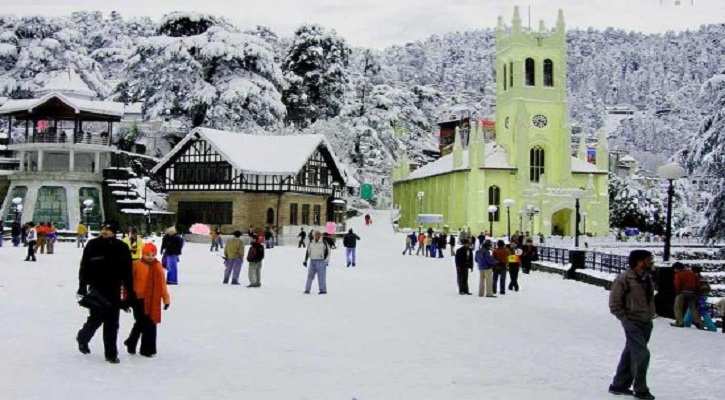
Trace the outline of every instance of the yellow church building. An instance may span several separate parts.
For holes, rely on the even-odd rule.
[[[500,16],[496,32],[496,88],[495,135],[485,133],[482,121],[472,121],[468,130],[456,129],[452,152],[411,172],[408,161],[403,155],[393,171],[393,204],[400,209],[399,226],[416,228],[421,225],[428,226],[425,216],[439,215],[440,225],[447,225],[453,229],[468,228],[475,233],[491,230],[494,236],[506,236],[509,229],[528,231],[533,234],[573,236],[576,231],[577,210],[580,217],[579,231],[599,235],[607,234],[609,228],[608,197],[608,151],[605,133],[600,131],[595,156],[586,149],[583,137],[578,153],[573,157],[566,88],[566,34],[563,13],[560,9],[555,28],[547,29],[542,20],[537,30],[524,29],[517,6],[511,26],[505,26]]]

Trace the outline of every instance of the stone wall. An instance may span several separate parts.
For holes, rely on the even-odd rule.
[[[327,197],[323,196],[292,193],[284,193],[280,194],[270,193],[224,192],[170,192],[168,199],[168,210],[177,214],[179,201],[195,202],[232,202],[232,224],[220,226],[223,234],[230,234],[235,230],[247,231],[250,227],[263,228],[267,226],[267,210],[271,208],[275,214],[275,221],[278,226],[290,225],[290,204],[294,203],[298,204],[298,225],[301,221],[302,204],[310,204],[310,221],[312,223],[313,205],[321,205],[321,221],[323,225],[326,219],[327,211]]]

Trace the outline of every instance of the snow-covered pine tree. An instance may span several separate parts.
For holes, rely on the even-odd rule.
[[[143,101],[145,105],[145,118],[155,118],[170,116],[185,119],[193,126],[204,125],[217,128],[237,130],[249,125],[270,125],[284,118],[285,110],[279,90],[283,82],[281,71],[275,63],[273,53],[265,41],[257,37],[239,32],[227,23],[199,13],[173,13],[163,18],[159,28],[160,35],[139,40],[126,64],[125,73],[129,78],[119,87],[117,94],[133,101]]]
[[[345,41],[333,31],[328,31],[320,26],[315,24],[302,26],[295,31],[294,40],[292,46],[283,60],[282,67],[287,86],[283,93],[283,101],[287,108],[287,120],[299,127],[303,128],[320,119],[331,118],[338,115],[344,104],[344,96],[347,90],[348,80],[347,70],[351,51]]]
[[[705,209],[706,222],[700,232],[706,240],[719,240],[725,238],[725,71],[707,80],[702,87],[699,104],[703,107],[707,114],[703,120],[696,140],[690,147],[684,157],[687,162],[688,169],[692,171],[699,169],[711,179],[716,180],[712,197]]]

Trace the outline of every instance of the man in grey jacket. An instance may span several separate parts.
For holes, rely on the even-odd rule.
[[[648,250],[633,250],[630,254],[628,259],[629,269],[618,276],[614,281],[611,288],[609,302],[610,312],[620,320],[625,333],[626,341],[615,375],[609,389],[610,393],[620,395],[631,395],[639,399],[656,399],[649,391],[646,378],[650,357],[650,353],[647,346],[653,329],[652,319],[655,318],[654,292],[651,274],[651,270],[654,263],[652,255]]]
[[[318,280],[319,294],[326,294],[326,268],[328,264],[330,255],[330,249],[326,242],[322,239],[320,231],[314,231],[314,239],[309,243],[303,265],[308,268],[307,280],[304,293],[309,295],[311,288],[312,282],[317,274]],[[310,264],[308,267],[308,260],[310,260]]]

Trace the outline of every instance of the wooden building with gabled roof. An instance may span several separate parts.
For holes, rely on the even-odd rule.
[[[238,229],[244,231],[251,226],[257,228],[268,227],[298,229],[298,227],[323,226],[327,221],[342,222],[346,203],[346,175],[324,135],[292,135],[288,136],[254,135],[196,127],[170,151],[151,172],[161,177],[162,184],[169,194],[168,205],[170,211],[176,212],[179,225],[187,227],[195,223],[203,223],[214,227],[219,226],[225,234]]]

